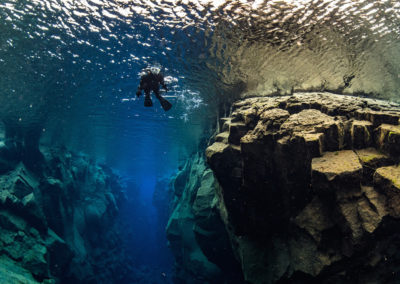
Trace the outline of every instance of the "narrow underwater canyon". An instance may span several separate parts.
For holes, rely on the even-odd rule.
[[[393,102],[325,93],[296,93],[289,96],[275,96],[244,98],[233,104],[229,116],[220,119],[214,135],[177,172],[172,178],[159,181],[153,199],[159,210],[158,236],[164,233],[165,224],[169,246],[175,258],[173,283],[395,283],[399,280],[400,218],[400,106]],[[0,197],[1,257],[0,279],[6,283],[146,283],[131,258],[137,252],[123,245],[134,233],[129,228],[141,227],[132,221],[117,219],[126,204],[130,213],[147,209],[137,203],[128,203],[122,178],[106,166],[98,164],[83,154],[75,154],[63,148],[39,147],[39,143],[16,144],[6,137],[1,150],[1,179],[3,186]],[[167,281],[158,275],[152,283]]]
[[[152,283],[167,282],[169,260],[164,229],[168,215],[168,198],[166,189],[168,182],[159,180],[155,187],[153,202],[157,210],[158,218],[146,216],[149,210],[143,202],[137,184],[125,180],[111,168],[97,162],[90,156],[68,150],[64,147],[40,146],[34,143],[38,148],[29,147],[14,137],[8,137],[7,132],[0,148],[0,182],[2,186],[0,193],[0,283]]]
[[[95,284],[276,284],[291,283],[400,284],[400,180],[400,2],[395,0],[216,0],[1,0],[0,5],[0,283]]]

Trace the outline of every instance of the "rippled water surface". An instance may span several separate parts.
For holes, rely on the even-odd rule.
[[[35,123],[42,125],[49,141],[61,141],[102,157],[121,167],[136,165],[145,160],[158,170],[160,158],[177,161],[195,148],[206,124],[214,120],[218,103],[236,97],[242,92],[249,95],[273,93],[288,93],[294,90],[333,90],[398,100],[400,87],[400,3],[396,1],[305,1],[258,1],[159,0],[155,1],[133,0],[92,1],[56,0],[13,1],[3,0],[0,4],[0,115],[25,126]],[[134,100],[140,70],[149,65],[161,66],[170,87],[169,98],[175,107],[165,114],[156,101],[153,109],[144,109],[142,100]]]

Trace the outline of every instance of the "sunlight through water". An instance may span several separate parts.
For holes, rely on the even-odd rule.
[[[39,124],[48,135],[47,140],[51,142],[69,143],[106,159],[117,160],[117,155],[108,148],[117,137],[126,137],[125,146],[134,138],[140,144],[141,137],[150,131],[147,123],[156,130],[161,128],[165,135],[155,147],[164,148],[161,152],[191,152],[204,134],[204,126],[214,122],[221,102],[234,100],[240,95],[254,96],[274,93],[285,94],[298,90],[328,90],[344,93],[399,100],[400,78],[400,3],[396,1],[305,0],[301,1],[258,1],[159,0],[155,1],[133,0],[92,1],[52,0],[18,1],[7,0],[0,3],[0,87],[1,117],[22,125]],[[157,101],[153,110],[143,109],[143,100],[134,98],[140,71],[149,66],[160,66],[170,90],[167,94],[174,106],[170,112],[164,114]],[[174,146],[167,145],[165,137],[169,138]],[[129,149],[132,160],[136,150]],[[73,126],[79,123],[80,130]],[[177,149],[182,145],[186,150]]]

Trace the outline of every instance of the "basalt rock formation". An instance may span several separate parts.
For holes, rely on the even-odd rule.
[[[291,96],[249,98],[235,103],[230,116],[221,120],[221,131],[206,151],[207,160],[218,182],[215,186],[219,200],[219,211],[228,233],[236,258],[240,262],[245,281],[253,283],[398,283],[400,279],[400,181],[400,107],[394,103],[325,93],[298,93]]]
[[[211,283],[219,284],[226,283],[232,284],[243,283],[239,264],[235,259],[225,227],[220,216],[218,207],[219,199],[216,194],[216,181],[212,172],[207,166],[203,154],[195,154],[178,173],[173,180],[172,187],[174,194],[173,211],[168,222],[167,231],[167,237],[175,259],[175,268],[174,283],[206,284]]]
[[[99,165],[82,155],[76,155],[64,149],[35,149],[40,157],[40,167],[33,167],[26,154],[23,160],[16,154],[21,153],[3,144],[0,150],[0,159],[1,163],[0,182],[2,186],[0,190],[0,283],[112,283],[109,279],[115,279],[115,272],[120,270],[120,264],[116,254],[119,246],[118,234],[113,229],[113,223],[118,211],[118,205],[122,200],[122,189],[117,176],[107,168]]]

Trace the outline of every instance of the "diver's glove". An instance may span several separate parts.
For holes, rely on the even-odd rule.
[[[138,97],[140,97],[141,93],[142,93],[141,90],[137,90],[136,95]]]

